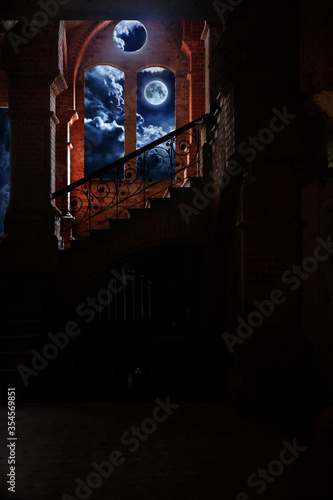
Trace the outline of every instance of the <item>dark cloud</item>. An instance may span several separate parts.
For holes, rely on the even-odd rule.
[[[0,112],[0,234],[4,234],[4,219],[6,211],[9,201],[9,125],[8,118],[5,113],[8,110],[1,107]]]
[[[85,132],[85,176],[120,158],[124,155],[124,74],[119,70],[110,66],[103,65],[94,67],[86,71],[85,82],[85,124],[84,128]]]

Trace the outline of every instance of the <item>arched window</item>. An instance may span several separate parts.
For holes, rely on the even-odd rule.
[[[175,77],[174,73],[166,69],[154,66],[139,71],[137,75],[137,147],[139,148],[146,145],[167,134],[175,129]],[[149,176],[153,178],[163,178],[169,173],[174,170],[174,158],[172,150],[164,144],[158,148],[158,155],[154,157],[154,162],[150,162],[150,167]],[[138,171],[139,176],[143,174]],[[138,163],[138,170],[140,166]]]
[[[85,146],[85,175],[90,174],[102,167],[124,156],[124,73],[120,70],[114,67],[107,65],[99,65],[89,69],[85,73],[85,98],[84,107],[85,111],[84,124]]]
[[[138,72],[137,77],[137,148],[141,147],[159,138],[175,129],[175,76],[171,71],[158,67],[149,67]]]
[[[137,71],[135,67],[136,54],[145,48],[148,37],[147,29],[138,21],[121,21],[113,28],[113,49],[118,68],[110,65],[96,65],[85,71],[84,116],[85,151],[84,156],[84,175],[90,175],[133,151],[149,144],[174,130],[176,121],[175,98],[175,75],[172,71],[156,64]],[[136,162],[137,178],[147,177],[154,179],[172,178],[174,174],[174,154],[172,143],[159,145],[158,155],[153,151],[153,159],[149,160],[147,152],[143,160],[138,158]],[[137,95],[137,109],[130,104],[134,100],[132,91]],[[123,177],[123,169],[117,169],[117,176]],[[113,177],[109,172],[102,177],[107,178]],[[125,78],[127,82],[126,91],[130,95],[125,95]],[[123,73],[119,67],[126,68]],[[151,163],[147,172],[147,163]]]

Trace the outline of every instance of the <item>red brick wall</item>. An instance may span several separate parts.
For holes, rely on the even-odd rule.
[[[301,264],[303,256],[302,245],[302,185],[308,173],[301,160],[308,152],[308,124],[299,97],[299,33],[297,29],[297,9],[292,5],[258,4],[248,12],[236,9],[227,29],[217,42],[215,51],[211,52],[210,71],[210,98],[218,103],[217,124],[212,133],[212,165],[217,179],[222,177],[228,162],[232,160],[242,168],[244,177],[241,190],[233,188],[233,178],[220,195],[217,235],[226,231],[230,224],[234,227],[233,236],[240,245],[235,253],[241,257],[236,262],[230,253],[228,264],[235,272],[229,279],[228,287],[239,292],[238,309],[233,307],[234,317],[229,317],[227,323],[230,332],[236,334],[238,313],[246,322],[249,314],[257,310],[253,302],[268,300],[273,289],[281,289],[286,297],[285,303],[275,307],[274,312],[243,342],[236,347],[237,353],[230,361],[233,366],[231,378],[234,394],[246,402],[262,396],[268,397],[268,385],[277,395],[280,376],[282,388],[289,376],[294,383],[302,373],[306,342],[302,330],[302,287],[293,292],[281,280],[283,273],[293,265]],[[294,117],[281,133],[277,133],[250,159],[238,148],[243,142],[247,143],[268,127],[276,109],[282,111],[285,106]],[[209,46],[209,35],[205,42]],[[244,18],[251,27],[245,25]],[[233,284],[239,280],[239,286]]]
[[[310,95],[314,92],[331,88],[333,84],[332,49],[333,49],[332,19],[333,11],[332,13],[333,6],[331,0],[320,0],[316,2],[309,0],[303,0],[300,4],[300,48],[301,46],[300,61],[301,91],[305,95]]]

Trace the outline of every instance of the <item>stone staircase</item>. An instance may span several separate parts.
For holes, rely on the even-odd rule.
[[[109,227],[100,229],[97,227],[89,230],[89,239],[73,239],[69,241],[70,249],[62,252],[61,260],[57,275],[60,281],[67,278],[68,287],[64,291],[63,296],[64,300],[72,296],[73,291],[84,275],[98,273],[99,264],[107,262],[111,265],[121,257],[125,257],[129,253],[143,248],[147,245],[160,241],[176,241],[186,240],[205,244],[209,227],[209,206],[199,214],[191,216],[190,223],[186,223],[179,208],[180,203],[193,207],[194,187],[203,192],[204,182],[202,178],[195,177],[187,179],[180,187],[168,187],[160,197],[152,197],[146,200],[145,207],[127,209],[127,217],[117,219],[115,218],[108,219]],[[73,283],[75,288],[70,288]]]
[[[105,264],[110,265],[131,252],[142,249],[147,245],[162,242],[189,240],[204,243],[209,230],[207,210],[193,217],[190,224],[186,224],[179,209],[179,203],[185,203],[192,207],[194,187],[202,191],[204,181],[200,178],[188,178],[181,187],[168,187],[162,196],[148,199],[144,208],[129,208],[125,219],[108,219],[109,229],[91,229],[89,239],[71,239],[69,250],[59,250],[58,267],[52,277],[30,271],[20,273],[6,272],[0,273],[0,305],[1,309],[0,320],[0,351],[1,397],[6,400],[7,387],[16,387],[17,391],[25,397],[26,389],[17,368],[21,364],[31,368],[32,348],[44,346],[42,337],[53,318],[45,318],[45,314],[57,315],[56,311],[65,311],[69,303],[75,301],[75,295],[80,288],[80,283],[87,283],[87,277],[98,274]]]

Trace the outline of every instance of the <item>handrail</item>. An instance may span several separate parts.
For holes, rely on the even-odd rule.
[[[205,120],[211,115],[205,114],[189,123],[171,132],[152,142],[117,160],[78,180],[59,190],[55,192],[51,195],[52,199],[55,199],[62,195],[68,193],[79,186],[88,182],[100,176],[100,175],[126,163],[130,160],[163,143],[174,137],[179,135],[196,125],[201,123]]]

